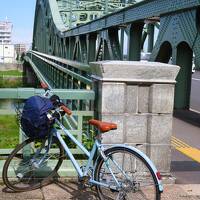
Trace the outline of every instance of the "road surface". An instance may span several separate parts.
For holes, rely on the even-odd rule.
[[[174,117],[173,124],[173,135],[175,138],[174,144],[178,144],[184,148],[177,150],[174,147],[172,150],[172,162],[171,169],[172,173],[176,178],[176,183],[187,184],[200,184],[200,71],[196,71],[192,76],[191,92],[190,105],[190,109],[196,112],[180,111],[180,113],[174,116],[179,116],[179,118]],[[190,158],[195,158],[196,161]],[[172,137],[172,142],[174,139]]]
[[[190,104],[190,108],[196,111],[200,112],[200,71],[196,71],[192,76],[191,92]]]
[[[188,151],[188,156],[186,156],[182,153],[173,148],[172,151],[172,160],[171,169],[172,173],[176,178],[176,183],[185,184],[200,184],[200,163],[191,159],[192,153],[191,148],[185,148],[184,150]],[[195,126],[176,118],[174,118],[173,123],[173,136],[174,136],[180,140],[185,143],[193,149],[198,151],[199,149],[199,153],[195,156],[199,158],[200,156],[200,127]]]

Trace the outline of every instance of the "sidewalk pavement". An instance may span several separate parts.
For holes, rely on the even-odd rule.
[[[76,182],[69,182],[65,183],[61,182],[56,182],[58,183],[51,184],[40,189],[35,190],[27,192],[17,193],[10,191],[2,185],[0,187],[0,200],[70,200],[68,199],[75,200],[92,200],[96,199],[97,195],[96,192],[88,188],[89,189],[84,189],[80,190]],[[162,200],[200,200],[200,184],[196,185],[182,185],[174,184],[172,185],[164,185],[164,192],[162,195]]]

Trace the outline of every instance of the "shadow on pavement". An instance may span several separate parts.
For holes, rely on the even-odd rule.
[[[200,172],[200,163],[198,163],[194,161],[172,161],[171,165],[171,169],[172,173],[174,171],[195,171]]]
[[[175,117],[182,120],[195,126],[200,127],[200,113],[194,112],[190,110],[185,110],[179,109],[181,110],[177,109],[179,110],[174,110],[174,114],[173,112],[174,117]]]
[[[97,196],[96,190],[94,189],[89,188],[91,187],[86,187],[84,188],[79,184],[76,182],[65,183],[63,182],[58,181],[54,183],[56,184],[56,185],[65,191],[66,191],[66,193],[70,194],[71,198],[69,199],[76,200],[91,200],[98,199]]]

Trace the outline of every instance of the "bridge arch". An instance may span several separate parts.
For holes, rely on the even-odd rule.
[[[172,46],[170,42],[168,41],[164,41],[161,45],[155,61],[158,62],[168,63],[172,55]]]
[[[177,81],[176,85],[175,94],[175,108],[178,109],[189,109],[190,107],[190,101],[191,85],[192,65],[193,56],[193,52],[189,44],[184,41],[177,45],[176,52],[176,56],[175,61],[176,59],[176,64],[180,66],[181,68],[176,80]]]

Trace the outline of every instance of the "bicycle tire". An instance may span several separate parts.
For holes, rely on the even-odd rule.
[[[3,170],[3,175],[2,173],[4,183],[8,188],[16,192],[20,192],[27,191],[39,188],[49,183],[50,183],[51,179],[55,176],[58,170],[61,165],[64,158],[64,150],[57,138],[53,136],[52,141],[53,141],[52,145],[54,145],[54,149],[58,149],[59,153],[54,153],[48,152],[44,160],[39,167],[35,167],[33,163],[33,155],[35,160],[41,160],[41,159],[46,148],[45,143],[46,145],[47,138],[43,139],[34,139],[30,138],[26,140],[17,146],[8,157],[4,165]],[[37,157],[34,151],[36,151],[39,149],[41,150]],[[28,155],[21,152],[28,150],[29,148],[29,153]],[[56,166],[50,166],[50,164],[53,165],[54,161]],[[44,147],[41,145],[44,144]]]
[[[101,200],[112,199],[127,199],[132,199],[136,200],[138,199],[157,200],[161,200],[161,195],[159,191],[158,183],[154,173],[151,167],[143,157],[136,152],[129,148],[123,147],[113,147],[106,150],[105,154],[108,159],[108,162],[112,163],[112,170],[115,175],[118,179],[118,182],[124,187],[120,190],[114,189],[112,188],[116,188],[115,182],[111,174],[107,168],[106,172],[106,165],[102,157],[99,157],[97,161],[97,166],[94,173],[94,179],[99,182],[106,184],[108,184],[112,187],[108,188],[98,185],[96,187],[98,195]],[[121,180],[124,176],[115,165],[112,160],[116,160],[119,165],[122,169],[127,170],[126,173],[129,177],[131,173],[131,181],[127,179]],[[144,188],[145,184],[142,181],[148,180],[146,179],[150,180],[152,185],[147,185]],[[130,163],[127,159],[133,157],[133,160],[130,159]],[[134,163],[134,169],[130,168]],[[124,156],[119,156],[122,154]],[[130,197],[131,193],[133,195]]]

